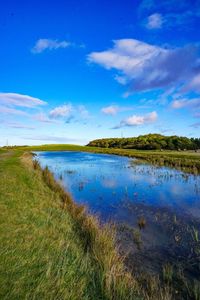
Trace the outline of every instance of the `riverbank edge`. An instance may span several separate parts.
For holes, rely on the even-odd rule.
[[[90,216],[83,206],[77,205],[69,194],[63,190],[62,186],[55,180],[52,173],[46,168],[42,169],[39,164],[35,159],[35,155],[29,152],[19,151],[0,151],[0,160],[6,169],[4,171],[7,180],[2,188],[2,205],[8,208],[6,220],[4,220],[5,230],[6,239],[8,239],[7,230],[9,228],[12,239],[9,244],[13,252],[12,256],[7,254],[7,250],[1,247],[7,257],[4,264],[2,260],[2,270],[6,269],[6,273],[1,273],[2,284],[11,278],[16,271],[15,264],[9,265],[10,260],[17,258],[16,263],[17,270],[21,268],[20,273],[16,273],[16,278],[12,281],[10,287],[6,284],[1,291],[3,296],[5,291],[11,295],[22,295],[42,293],[36,283],[36,290],[26,290],[24,283],[28,284],[35,277],[35,269],[33,269],[33,274],[30,272],[33,267],[32,262],[32,248],[23,254],[22,258],[21,247],[27,248],[32,239],[36,241],[33,246],[35,250],[35,256],[34,261],[42,262],[40,275],[38,274],[44,290],[51,283],[50,278],[47,278],[45,269],[50,267],[46,263],[51,265],[56,263],[58,257],[65,261],[66,249],[55,252],[55,259],[53,257],[43,265],[43,260],[48,254],[43,253],[42,258],[39,254],[43,250],[37,247],[38,238],[30,232],[23,231],[26,229],[24,221],[27,217],[28,224],[32,229],[36,225],[35,231],[44,234],[43,241],[46,244],[46,228],[40,227],[43,224],[51,225],[62,234],[58,237],[59,245],[56,250],[66,243],[70,244],[70,239],[62,240],[65,229],[59,217],[68,219],[71,227],[67,227],[66,237],[68,230],[73,233],[73,239],[79,247],[79,253],[83,253],[84,260],[83,264],[88,265],[87,274],[92,273],[92,285],[95,286],[94,294],[98,293],[98,299],[107,300],[137,300],[148,299],[169,300],[173,299],[168,285],[164,285],[160,282],[158,277],[135,276],[130,274],[124,264],[124,257],[120,256],[115,239],[115,228],[109,225],[102,226],[95,216]],[[19,245],[11,241],[15,239],[27,240],[27,244]],[[7,182],[13,183],[18,182],[17,186],[14,185],[11,189],[6,187]],[[53,207],[57,207],[57,214],[53,217]],[[63,286],[56,291],[61,294],[64,290]],[[38,188],[36,193],[34,186],[29,184],[34,182]],[[66,277],[69,266],[63,266],[63,271],[66,270]],[[17,211],[16,215],[12,214],[15,204]],[[21,236],[14,234],[21,231],[25,233]],[[49,245],[54,245],[54,240],[50,239]],[[84,274],[83,280],[88,280],[88,275]],[[23,268],[24,262],[30,266],[27,268]],[[10,228],[10,218],[14,222]],[[44,211],[40,209],[44,205],[46,207]],[[24,254],[29,258],[24,261]],[[19,196],[24,191],[24,197]],[[14,288],[18,284],[18,291]],[[48,220],[42,218],[46,215]],[[59,270],[56,265],[55,272]],[[24,277],[27,272],[29,277]],[[6,197],[9,190],[9,198]],[[47,235],[47,241],[51,238]],[[80,278],[77,272],[76,278]],[[52,212],[50,217],[47,213]],[[22,216],[17,219],[18,214]],[[37,202],[37,207],[33,205]],[[47,293],[52,293],[49,289]],[[38,211],[39,215],[34,213]],[[58,230],[61,225],[61,231]],[[80,268],[80,272],[84,271]],[[77,293],[72,291],[72,294]],[[89,258],[90,263],[87,262]]]
[[[77,151],[93,153],[105,154],[109,154],[123,156],[139,160],[145,163],[146,162],[153,165],[162,167],[163,166],[176,169],[187,173],[196,175],[200,174],[200,156],[198,153],[171,151],[156,151],[146,150],[123,149],[105,148],[82,146],[78,145],[62,144],[49,144],[51,145],[31,146],[20,146],[8,147],[8,149],[20,149],[24,151]]]
[[[115,241],[115,228],[108,225],[102,228],[97,218],[88,214],[87,211],[84,210],[85,216],[93,219],[96,225],[95,234],[99,235],[106,229],[108,239],[109,241],[109,237],[112,241],[111,249],[112,247],[115,251],[120,263],[122,263],[122,273],[124,272],[126,278],[126,274],[132,281],[133,279],[134,289],[133,294],[135,295],[125,299],[133,299],[131,300],[140,299],[144,299],[155,300],[153,299],[162,300],[169,300],[180,299],[176,298],[178,291],[174,288],[180,289],[180,286],[173,285],[169,285],[167,281],[165,282],[159,276],[142,273],[135,276],[130,274],[124,266],[125,257],[121,257],[118,253],[119,253],[116,248]],[[188,297],[190,293],[192,288],[196,289],[196,281],[189,283],[188,287],[186,282],[185,287],[183,282],[176,283],[182,285],[182,288],[184,287],[184,293],[189,293],[187,295]],[[75,203],[73,199],[68,192],[64,191],[69,197],[75,206],[76,208],[81,207],[84,209],[84,206],[81,206]],[[36,159],[36,165],[37,163],[37,154],[33,153]],[[52,173],[46,168],[50,175],[54,177]],[[98,152],[88,151],[88,153],[100,153]],[[124,298],[115,298],[115,295],[114,298],[108,298],[111,299],[122,299]],[[110,155],[109,154],[113,155],[113,153],[101,153]],[[177,279],[174,272],[174,276],[173,280]],[[41,171],[44,172],[41,167],[39,164],[39,166]],[[54,178],[55,183],[59,184]],[[108,246],[104,244],[103,248]],[[49,184],[43,179],[47,185]],[[126,154],[121,156],[127,156]],[[87,152],[86,150],[82,152]],[[115,155],[120,155],[119,153]],[[70,208],[66,206],[67,209]],[[67,210],[69,211],[71,215],[71,211]],[[136,161],[139,163],[139,160]],[[67,150],[70,152],[71,150]],[[136,298],[141,297],[143,298]]]
[[[114,229],[109,225],[100,226],[99,220],[94,216],[88,214],[84,206],[76,204],[69,193],[57,182],[52,174],[46,166],[43,170],[32,152],[24,152],[21,157],[24,165],[32,168],[49,188],[52,191],[58,195],[61,202],[60,206],[62,210],[67,210],[73,221],[75,230],[77,237],[81,240],[83,249],[85,253],[89,254],[99,274],[101,285],[102,294],[104,294],[105,299],[113,299],[126,300],[124,299],[137,300],[144,299],[145,293],[142,292],[138,283],[126,269],[123,262],[124,258],[119,256],[115,243],[115,234]]]

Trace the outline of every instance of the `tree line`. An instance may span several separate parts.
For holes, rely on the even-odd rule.
[[[200,138],[192,138],[175,136],[177,135],[171,136],[166,136],[158,134],[148,134],[146,135],[141,135],[137,137],[123,138],[109,138],[97,139],[89,142],[88,146],[96,147],[109,148],[135,149],[142,150],[195,150],[200,149]]]

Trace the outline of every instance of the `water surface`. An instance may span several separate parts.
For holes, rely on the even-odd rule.
[[[155,270],[159,269],[162,263],[168,260],[172,260],[176,261],[178,257],[184,261],[190,254],[189,244],[191,241],[191,232],[192,228],[200,229],[200,176],[191,175],[172,169],[165,167],[157,167],[146,164],[139,164],[131,158],[112,155],[87,153],[85,152],[36,152],[39,160],[43,167],[48,166],[55,176],[72,195],[74,199],[77,203],[85,204],[90,212],[98,215],[103,222],[112,221],[117,224],[118,234],[118,241],[122,247],[122,251],[129,253],[129,265],[135,264],[137,268],[140,260],[144,262],[147,269]],[[138,223],[141,218],[145,219],[146,224],[144,229],[139,230]],[[149,257],[155,263],[149,264]],[[140,241],[136,240],[138,233],[138,229]]]

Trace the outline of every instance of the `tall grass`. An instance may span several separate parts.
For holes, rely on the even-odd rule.
[[[99,292],[103,299],[131,299],[142,299],[138,283],[125,268],[122,257],[120,257],[116,249],[115,242],[115,235],[114,228],[112,228],[108,225],[100,226],[98,219],[95,217],[87,214],[85,207],[75,203],[72,198],[54,178],[52,174],[46,166],[43,170],[35,159],[33,162],[33,168],[51,190],[58,195],[61,202],[61,208],[69,213],[73,221],[73,225],[74,231],[81,243],[85,255],[90,255],[92,263],[96,271],[94,275],[96,280],[101,284],[98,286]]]

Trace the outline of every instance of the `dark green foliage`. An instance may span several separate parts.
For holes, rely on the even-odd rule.
[[[125,138],[113,138],[99,139],[91,141],[88,145],[93,147],[114,148],[132,149],[145,150],[193,150],[200,149],[200,138],[191,138],[175,136],[165,136],[158,134],[149,134],[147,135],[142,135],[137,137]]]

